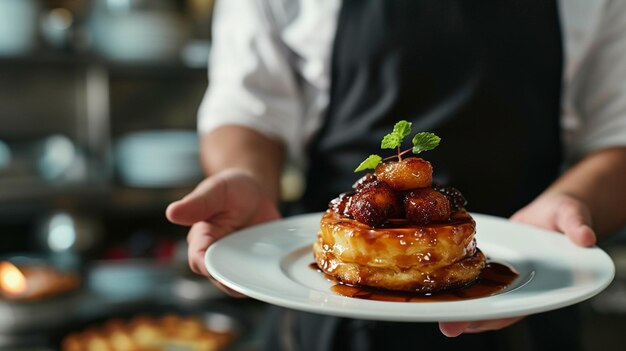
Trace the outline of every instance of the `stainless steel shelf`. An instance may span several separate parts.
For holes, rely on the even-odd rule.
[[[0,179],[0,218],[23,216],[29,217],[33,214],[48,210],[59,209],[88,212],[111,213],[158,213],[162,215],[168,204],[181,198],[192,190],[191,186],[165,188],[143,188],[129,187],[112,182],[100,181],[91,181],[68,183],[50,183],[39,180],[19,178],[21,179]]]

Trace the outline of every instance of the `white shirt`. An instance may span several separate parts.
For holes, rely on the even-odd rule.
[[[222,0],[217,2],[214,16],[212,52],[209,63],[209,86],[199,110],[198,129],[202,134],[224,125],[240,125],[252,128],[287,145],[290,155],[297,160],[303,157],[304,145],[322,124],[329,101],[331,51],[341,0]],[[603,148],[626,145],[626,0],[560,0],[559,5],[566,58],[563,77],[562,122],[565,149],[568,160],[575,160],[589,153]]]

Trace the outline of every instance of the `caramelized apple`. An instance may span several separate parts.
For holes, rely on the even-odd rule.
[[[358,188],[350,202],[348,212],[353,218],[360,222],[373,227],[379,226],[385,222],[388,218],[400,216],[403,208],[400,200],[393,190],[385,183],[379,180],[374,180]]]
[[[383,181],[395,190],[408,190],[418,188],[424,188],[432,186],[432,178],[433,170],[431,164],[427,161],[421,158],[414,157],[410,157],[399,161],[385,163],[381,163],[376,167],[375,172],[376,178]]]
[[[328,207],[333,211],[338,214],[349,217],[353,217],[349,213],[350,204],[352,200],[354,193],[341,193],[339,196],[331,200]]]
[[[467,205],[467,201],[464,197],[459,190],[451,186],[436,186],[433,188],[441,193],[447,198],[450,203],[451,211],[454,212],[458,211],[462,209]]]
[[[375,175],[371,173],[367,173],[367,174],[357,180],[352,186],[353,189],[357,190],[376,180],[377,179]]]
[[[416,189],[406,194],[404,198],[404,206],[406,213],[406,218],[411,222],[420,225],[424,225],[433,222],[444,222],[449,220],[451,213],[450,203],[445,195],[431,188],[425,188],[423,189]]]

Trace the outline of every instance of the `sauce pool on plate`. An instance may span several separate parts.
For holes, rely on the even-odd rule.
[[[340,295],[361,299],[394,302],[443,302],[460,301],[485,297],[497,294],[505,290],[519,275],[510,267],[506,265],[494,262],[488,262],[486,266],[476,280],[467,286],[461,288],[445,291],[433,293],[415,293],[400,291],[383,290],[359,286],[355,286],[343,284],[334,277],[325,274],[326,278],[336,284],[331,287],[332,291]],[[309,265],[310,268],[322,273],[315,262]]]

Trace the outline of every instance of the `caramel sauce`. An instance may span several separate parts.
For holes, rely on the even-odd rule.
[[[341,216],[331,211],[327,211],[322,218],[318,235],[318,240],[326,256],[349,261],[361,265],[365,265],[374,260],[386,260],[389,264],[404,268],[410,267],[417,263],[430,265],[432,269],[442,266],[451,264],[473,253],[476,249],[476,244],[473,238],[475,231],[475,222],[466,211],[459,211],[453,214],[449,222],[441,223],[432,223],[427,226],[420,226],[408,223],[407,219],[391,219],[378,228],[372,228],[355,220]],[[325,272],[329,272],[329,267],[321,267]]]
[[[384,290],[359,286],[354,286],[343,284],[335,277],[325,274],[326,279],[336,284],[331,287],[331,291],[344,296],[363,299],[372,300],[394,302],[443,302],[460,301],[485,297],[497,294],[505,289],[518,277],[518,274],[509,266],[494,262],[488,262],[486,266],[476,280],[467,286],[461,288],[435,293],[416,293],[397,291]],[[314,261],[308,267],[323,273]]]

